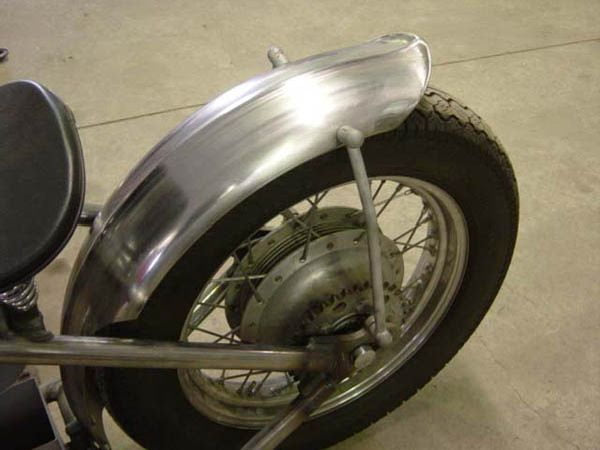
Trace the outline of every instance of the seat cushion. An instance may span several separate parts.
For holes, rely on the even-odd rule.
[[[33,276],[49,263],[64,246],[72,234],[82,207],[85,182],[83,160],[78,135],[72,115],[66,106],[47,89],[32,81],[19,81],[0,86],[0,290]]]

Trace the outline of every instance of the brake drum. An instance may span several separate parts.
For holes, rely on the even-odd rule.
[[[301,345],[311,336],[350,332],[361,327],[366,317],[372,313],[372,298],[367,240],[362,212],[354,208],[321,208],[312,218],[310,213],[290,219],[267,234],[241,259],[232,276],[245,278],[251,282],[230,285],[226,298],[227,316],[232,327],[239,327],[238,333],[244,342]],[[392,240],[380,233],[382,255],[385,302],[400,300],[404,268],[402,255]]]

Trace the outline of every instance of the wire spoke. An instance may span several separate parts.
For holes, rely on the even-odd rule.
[[[315,238],[317,238],[321,237],[321,235],[310,227],[309,226],[309,225],[296,216],[295,216],[291,219],[298,224],[305,230],[306,230],[312,234]]]
[[[383,186],[386,182],[388,180],[381,180],[380,183],[372,197],[372,201],[376,201],[375,200],[380,192]]]
[[[407,230],[392,240],[396,243],[401,239],[412,232],[413,230],[415,231],[421,226],[431,221],[433,217],[429,216],[426,216],[421,220],[412,228]],[[410,237],[409,240],[407,241],[410,241]]]
[[[225,377],[224,376],[224,380],[229,380],[247,377],[249,378],[250,375],[257,375],[262,374],[267,372],[269,371],[263,370],[257,370],[255,371],[251,370],[251,371],[240,374],[232,375]]]
[[[306,215],[308,222],[308,229],[306,235],[305,242],[301,258],[301,262],[307,259],[308,253],[311,240],[311,236],[314,223],[314,219],[315,213],[318,208],[318,204],[321,199],[326,195],[328,191],[324,191],[326,192],[319,198],[318,193],[315,197],[314,202],[307,198],[308,201],[313,205],[310,209]]]
[[[213,343],[217,343],[225,339],[226,339],[231,343],[241,343],[241,341],[237,339],[234,338],[234,334],[239,330],[239,325],[231,330],[221,337],[220,337],[214,341],[213,342]]]
[[[207,307],[218,306],[224,298],[226,293],[226,289],[222,288],[222,286],[217,285],[213,291],[207,295],[202,298],[198,305],[197,305],[199,310],[201,306]],[[211,300],[210,297],[216,290],[220,290],[215,300]]]
[[[310,237],[311,237],[312,225],[312,221],[309,228],[307,232],[306,238],[301,259],[303,261],[305,261],[308,255],[309,248],[311,240]]]
[[[250,266],[254,265],[254,258],[253,247],[250,243],[250,237],[246,240],[246,244],[248,249],[247,257],[248,255],[248,263]]]
[[[233,332],[239,330],[240,327],[239,326],[235,328],[229,333],[229,340],[230,344],[232,344],[236,341],[234,341]],[[224,384],[226,371],[228,369],[222,369],[221,374],[219,378],[219,382],[222,384]],[[218,341],[219,340],[215,341],[218,342]]]
[[[252,236],[257,233],[255,233],[247,239],[241,244],[238,246],[236,250],[249,246],[252,246],[259,242],[263,239],[263,236],[256,238],[252,238]],[[258,231],[263,231],[267,231],[262,229]]]
[[[423,250],[428,250],[428,247],[424,245],[418,244],[413,244],[407,249],[393,254],[401,254],[406,253],[406,252],[416,248]],[[397,243],[400,245],[401,245],[405,244],[402,242]]]
[[[217,285],[215,289],[201,299],[194,309],[190,321],[190,328],[193,328],[199,325],[217,308],[226,309],[221,304],[226,296],[227,290],[220,285]],[[219,290],[217,297],[211,300],[211,295],[213,295],[216,290]]]
[[[278,388],[278,391],[281,392],[285,390],[294,385],[294,381],[292,377],[286,372],[285,373],[285,377],[287,381],[287,383],[283,386]]]
[[[294,383],[293,379],[290,376],[287,372],[285,372],[285,376],[287,380],[287,384],[286,384],[285,388],[292,386]]]
[[[289,388],[294,385],[294,381],[287,372],[284,372],[287,382],[285,385],[279,386],[274,389],[272,388],[270,393],[278,395]]]
[[[317,207],[316,202],[315,200],[312,200],[309,198],[304,199],[311,205],[311,209]]]
[[[200,332],[205,333],[212,336],[222,339],[227,339],[227,335],[225,335],[203,328],[197,326],[195,327],[190,327],[194,330]]]
[[[227,308],[228,307],[219,304],[216,304],[212,305],[202,305],[200,306],[204,306],[212,308],[222,309],[226,310]]]
[[[293,208],[289,208],[284,210],[279,214],[284,218],[284,221],[287,221],[292,219],[297,216],[297,214]]]
[[[211,282],[216,283],[220,283],[237,282],[244,281],[261,279],[265,278],[268,274],[261,274],[257,275],[249,275],[230,277],[214,278],[216,279],[211,280]]]
[[[312,200],[309,198],[304,199],[311,205],[311,209],[319,207],[318,206],[318,205],[328,193],[329,191],[330,190],[325,190],[319,195],[320,194],[315,194],[315,198],[316,199]]]
[[[259,303],[262,303],[264,300],[257,290],[256,287],[249,277],[252,277],[245,272],[240,264],[239,256],[234,253],[233,256],[236,262],[239,266],[242,273],[244,279],[248,284],[256,297]],[[264,279],[264,276],[260,277]]]
[[[256,386],[253,391],[253,395],[255,395],[260,392],[261,389],[267,379],[273,372],[274,371],[268,371],[262,379]]]
[[[391,201],[397,197],[404,186],[402,184],[398,184],[394,191],[383,203],[383,205],[376,215],[378,217],[380,216],[391,202]]]
[[[409,246],[411,241],[415,234],[418,227],[419,222],[421,221],[426,211],[426,207],[423,207],[417,220],[415,226],[411,232],[407,240],[404,244],[404,245],[402,249],[403,254]]]
[[[399,183],[394,192],[385,200],[383,200],[376,202],[372,205],[376,208],[382,206],[381,210],[377,213],[377,217],[379,217],[388,205],[394,200],[401,197],[408,196],[414,193],[412,189],[408,188],[408,189],[402,192],[401,191],[404,186]],[[357,215],[362,213],[362,210],[358,210],[351,215]]]
[[[408,242],[395,242],[399,245],[403,245],[403,249],[399,250],[399,254],[403,254],[415,248],[422,248],[426,250],[427,248],[421,245],[432,237],[428,236],[424,237],[424,238],[413,244],[409,244]]]
[[[419,284],[422,283],[422,279],[423,278],[419,277],[417,278],[408,284],[401,288],[400,293],[400,295],[402,295],[411,288],[414,287]]]
[[[242,383],[238,389],[238,394],[241,394],[243,391],[243,389],[249,378],[254,372],[254,370],[250,370],[245,376],[245,377]]]

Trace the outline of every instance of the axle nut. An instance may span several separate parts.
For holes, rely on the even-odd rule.
[[[374,350],[368,345],[362,345],[355,349],[352,354],[353,362],[355,369],[360,370],[368,366],[375,360],[376,354]]]

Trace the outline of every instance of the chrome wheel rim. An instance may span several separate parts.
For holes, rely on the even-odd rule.
[[[403,280],[388,304],[388,320],[394,340],[391,347],[378,350],[375,363],[343,380],[328,400],[313,414],[313,418],[329,413],[364,395],[399,369],[427,340],[445,316],[459,288],[466,265],[468,253],[468,234],[465,220],[458,204],[447,192],[429,182],[409,177],[380,177],[370,179],[382,235],[395,244],[403,261]],[[314,230],[313,212],[330,206],[345,206],[360,209],[354,183],[347,183],[316,194],[286,210],[263,226],[260,237],[255,232],[223,263],[198,297],[187,318],[181,333],[181,340],[239,344],[248,333],[243,333],[244,322],[231,324],[231,317],[225,320],[229,292],[234,289],[251,289],[251,300],[241,310],[250,311],[247,305],[260,296],[261,283],[266,283],[276,275],[270,272],[249,274],[246,270],[240,271],[251,254],[267,236],[273,236],[291,221],[308,221],[299,228],[307,237],[304,247],[309,247],[319,240],[310,237]],[[192,370],[182,369],[178,373],[183,392],[195,408],[216,422],[239,428],[261,428],[298,395],[295,374],[273,372]],[[309,212],[301,215],[302,207]],[[246,256],[239,256],[242,249]]]

